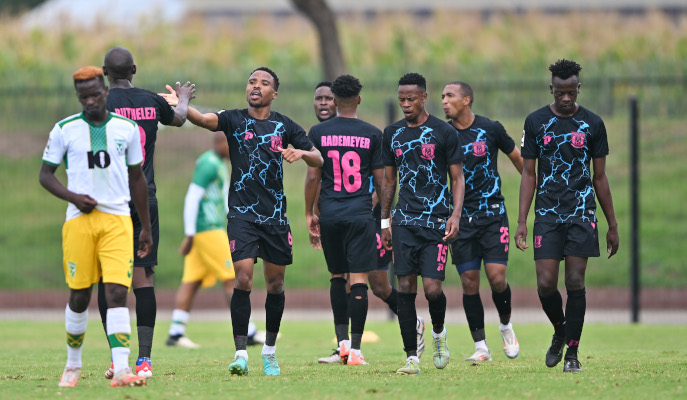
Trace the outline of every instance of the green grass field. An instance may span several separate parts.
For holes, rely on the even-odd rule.
[[[422,374],[418,376],[397,376],[393,372],[405,362],[398,325],[394,322],[369,322],[366,328],[380,335],[377,343],[364,343],[362,348],[370,366],[318,365],[316,359],[328,354],[333,345],[333,330],[330,322],[283,322],[282,328],[283,337],[276,343],[282,374],[279,378],[263,376],[259,346],[249,348],[250,375],[242,377],[232,376],[226,371],[234,351],[228,322],[192,322],[186,333],[203,347],[196,350],[169,348],[164,345],[168,323],[158,323],[153,352],[154,377],[145,388],[110,388],[102,375],[109,363],[109,356],[101,326],[97,321],[89,324],[83,351],[83,375],[77,388],[58,388],[57,383],[66,359],[64,322],[3,322],[0,326],[0,335],[6,343],[0,367],[0,391],[2,399],[23,399],[46,398],[77,399],[95,398],[104,399],[206,399],[225,398],[248,399],[390,399],[416,399],[425,396],[441,399],[464,398],[506,399],[511,398],[597,398],[620,399],[684,398],[687,392],[687,348],[681,338],[687,335],[687,326],[587,324],[584,329],[580,358],[584,373],[562,374],[562,364],[549,370],[544,364],[543,357],[550,342],[551,328],[542,324],[524,324],[515,326],[522,350],[518,359],[508,360],[500,349],[500,338],[496,325],[487,325],[487,338],[494,360],[478,364],[462,361],[474,351],[466,325],[448,325],[449,344],[452,360],[445,370],[436,370],[431,362],[431,349],[421,359]]]

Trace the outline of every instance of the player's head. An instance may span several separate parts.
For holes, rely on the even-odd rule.
[[[398,83],[398,100],[404,114],[406,121],[413,122],[417,120],[425,111],[424,104],[427,98],[426,85],[426,81],[424,77],[417,73],[408,73],[401,77]]]
[[[253,71],[249,77],[246,89],[246,98],[250,106],[256,108],[269,107],[278,94],[279,80],[276,74],[270,69],[266,67],[259,67]]]
[[[118,46],[110,49],[106,54],[104,60],[103,72],[110,82],[125,79],[131,81],[133,76],[136,72],[136,66],[134,62],[133,56],[130,51],[123,47]]]
[[[550,91],[554,97],[554,108],[560,113],[565,115],[574,113],[576,108],[576,99],[579,93],[580,88],[579,73],[582,67],[575,62],[570,60],[561,59],[548,67],[552,74],[552,80],[550,86]]]
[[[228,142],[225,135],[223,131],[219,131],[214,133],[213,138],[213,151],[221,158],[229,158],[229,149]]]
[[[345,74],[336,78],[332,84],[331,90],[334,95],[337,107],[340,108],[345,108],[354,110],[360,102],[360,93],[362,89],[362,85],[358,79],[351,75]]]
[[[446,85],[441,96],[443,109],[447,118],[452,119],[456,119],[465,112],[471,112],[471,108],[474,96],[472,88],[466,82],[455,81]]]
[[[103,72],[102,69],[94,66],[87,66],[79,69],[73,75],[74,83],[77,97],[83,108],[84,115],[90,120],[102,120],[107,113],[107,99],[108,89],[104,82]]]
[[[332,83],[328,81],[323,81],[318,84],[315,89],[313,105],[317,119],[322,122],[336,116],[336,106],[334,102],[334,96],[331,89]]]

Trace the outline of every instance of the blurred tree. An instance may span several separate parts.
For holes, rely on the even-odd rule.
[[[318,34],[322,61],[325,79],[332,80],[346,71],[346,68],[339,40],[335,16],[325,0],[291,0],[294,6],[308,18],[312,22],[316,29]]]
[[[0,13],[4,13],[15,14],[28,10],[46,1],[47,0],[0,0]]]

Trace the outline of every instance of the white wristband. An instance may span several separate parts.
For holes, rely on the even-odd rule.
[[[386,229],[390,227],[390,218],[386,218],[381,220],[381,229]]]

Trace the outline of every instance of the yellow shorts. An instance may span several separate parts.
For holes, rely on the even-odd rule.
[[[198,233],[194,236],[191,250],[184,260],[184,270],[182,282],[193,282],[202,281],[202,286],[207,287],[215,285],[217,279],[223,282],[227,280],[236,278],[232,260],[228,237],[224,230],[211,230]]]
[[[88,288],[99,281],[102,276],[104,283],[116,283],[127,287],[131,287],[133,267],[133,227],[130,216],[108,214],[94,209],[91,213],[82,215],[65,222],[62,233],[63,239],[63,264],[66,282],[71,289],[83,289]]]

